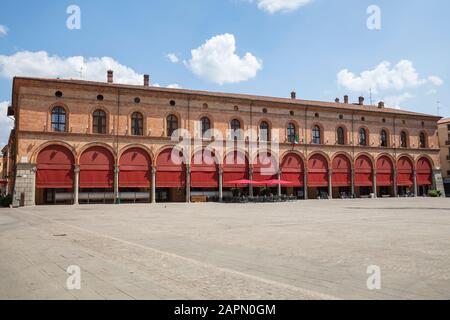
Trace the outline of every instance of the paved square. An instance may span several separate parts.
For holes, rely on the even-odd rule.
[[[0,299],[317,299],[450,299],[450,199],[400,199],[306,201],[278,204],[205,204],[107,205],[38,207],[15,209],[0,209]],[[71,264],[81,267],[81,290],[66,289],[67,269]],[[381,290],[367,290],[367,268],[370,264],[381,267]]]

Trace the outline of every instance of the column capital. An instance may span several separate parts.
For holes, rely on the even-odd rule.
[[[80,166],[79,165],[75,165],[74,168],[74,173],[80,173]]]
[[[157,167],[156,166],[152,166],[151,169],[151,171],[153,174],[157,172]]]
[[[120,171],[120,166],[118,165],[114,165],[114,171],[115,173],[119,173]]]

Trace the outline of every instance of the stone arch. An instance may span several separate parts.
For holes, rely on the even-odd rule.
[[[91,143],[85,144],[85,145],[78,149],[76,163],[79,164],[80,162],[81,155],[82,155],[84,151],[92,147],[102,147],[107,149],[110,151],[114,158],[114,163],[117,164],[117,156],[116,151],[113,149],[114,148],[106,143],[98,142],[93,142]]]
[[[296,187],[300,187],[304,186],[304,180],[305,162],[303,157],[297,152],[291,152],[285,152],[282,158],[280,167],[281,171],[281,179],[292,183],[288,186]]]
[[[31,163],[36,163],[38,154],[45,148],[52,145],[58,145],[66,148],[70,150],[75,160],[75,165],[77,162],[77,153],[74,147],[67,143],[63,141],[55,140],[51,140],[53,141],[49,141],[42,144],[34,150],[32,154],[30,159]]]
[[[149,188],[151,183],[151,175],[152,159],[148,151],[144,148],[136,146],[131,146],[126,148],[120,154],[118,162],[119,164],[119,187],[128,188]]]
[[[377,173],[376,177],[377,181],[377,186],[382,187],[391,187],[394,181],[394,177],[395,159],[389,154],[384,153],[379,155],[376,159],[376,167]]]
[[[413,186],[414,183],[413,178],[414,164],[414,160],[408,155],[399,155],[396,165],[397,169],[397,185],[400,186],[404,186],[409,187]]]
[[[74,185],[74,173],[75,157],[72,150],[61,144],[50,144],[42,148],[41,148],[36,157],[36,189],[72,189]]]
[[[309,156],[308,161],[308,185],[311,187],[323,187],[328,186],[328,171],[330,167],[330,162],[328,156],[321,152],[315,152]]]
[[[429,157],[425,155],[423,156],[419,156],[416,163],[415,164],[417,183],[418,186],[431,186],[433,183],[433,163],[429,158]]]
[[[79,157],[80,175],[80,188],[113,188],[114,184],[114,168],[116,161],[114,154],[111,149],[99,144],[94,144],[85,148],[84,147]]]
[[[368,187],[373,186],[373,172],[374,168],[373,157],[366,153],[360,153],[355,159],[354,168],[355,176],[354,181],[355,179],[355,186],[362,187]]]
[[[331,161],[332,167],[332,187],[346,187],[351,186],[352,160],[351,158],[347,153],[343,152],[339,152],[333,156]]]

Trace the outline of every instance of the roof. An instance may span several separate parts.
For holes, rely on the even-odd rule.
[[[450,118],[444,118],[440,120],[439,119],[438,124],[443,124],[450,123]]]
[[[380,108],[374,105],[366,105],[350,104],[330,102],[285,98],[265,96],[245,94],[217,92],[183,89],[166,88],[138,85],[132,85],[82,80],[70,79],[55,79],[45,78],[23,77],[14,77],[14,87],[17,80],[30,80],[46,82],[53,82],[57,83],[90,86],[98,86],[110,88],[118,88],[136,90],[143,90],[158,93],[164,93],[181,94],[201,96],[212,98],[224,98],[242,100],[246,100],[251,103],[258,102],[264,104],[274,103],[290,105],[294,105],[312,107],[332,108],[370,112],[405,115],[414,116],[429,117],[437,120],[443,118],[438,116],[390,108]]]

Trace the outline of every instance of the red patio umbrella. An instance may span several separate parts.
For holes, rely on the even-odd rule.
[[[237,180],[225,182],[226,184],[243,185],[252,185],[257,184],[257,182],[252,180],[242,179],[241,180]]]
[[[285,186],[292,185],[293,183],[288,181],[276,179],[271,180],[265,182],[267,183],[265,184],[270,185],[280,185]]]

